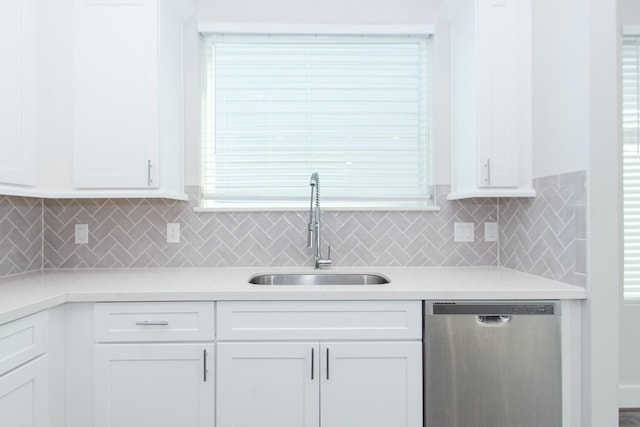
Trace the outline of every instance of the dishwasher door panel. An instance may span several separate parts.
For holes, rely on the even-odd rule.
[[[562,421],[560,339],[560,317],[553,315],[516,315],[509,317],[465,315],[427,315],[425,319],[425,427],[560,427]]]

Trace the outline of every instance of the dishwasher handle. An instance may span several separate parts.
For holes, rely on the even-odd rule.
[[[511,316],[505,315],[476,315],[476,322],[483,326],[506,326],[511,320]]]

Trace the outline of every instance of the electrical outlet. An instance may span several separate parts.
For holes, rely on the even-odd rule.
[[[474,223],[460,222],[456,222],[454,225],[454,242],[474,242],[475,237],[474,234]]]
[[[178,223],[167,223],[167,230],[166,234],[167,238],[167,243],[179,243],[180,241],[180,224]]]
[[[75,227],[75,243],[78,244],[88,244],[88,224],[76,224]]]
[[[497,242],[498,240],[498,226],[497,222],[485,222],[484,225],[484,240],[487,242]]]

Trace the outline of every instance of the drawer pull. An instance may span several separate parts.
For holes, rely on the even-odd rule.
[[[314,380],[314,360],[315,356],[314,352],[314,348],[312,346],[311,351],[311,380]]]
[[[168,326],[169,322],[164,320],[162,321],[150,321],[144,320],[146,321],[137,321],[135,324],[139,326]]]

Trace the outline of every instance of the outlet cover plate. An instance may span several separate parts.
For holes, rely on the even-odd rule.
[[[485,222],[484,225],[484,240],[487,242],[497,242],[498,240],[498,226],[497,222]]]
[[[179,243],[180,241],[180,224],[178,223],[167,223],[167,230],[166,235],[167,239],[167,243]]]
[[[78,244],[88,244],[88,224],[75,224],[75,243]]]
[[[474,233],[474,223],[464,222],[454,222],[454,242],[474,242],[475,238]]]

